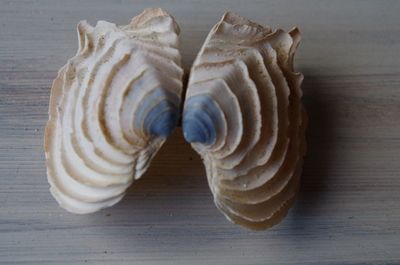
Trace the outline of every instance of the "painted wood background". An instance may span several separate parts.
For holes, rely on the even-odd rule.
[[[0,0],[0,264],[216,264],[220,265],[271,264],[400,264],[400,5],[400,1],[330,1],[262,1],[218,0],[202,1],[154,0],[132,1],[68,1]],[[296,204],[283,223],[266,232],[251,232],[229,223],[215,208],[200,159],[183,140],[179,130],[175,133],[156,157],[149,171],[132,188],[124,200],[115,207],[87,216],[72,215],[59,208],[48,191],[42,147],[43,130],[46,122],[50,85],[58,70],[77,50],[76,23],[85,18],[92,24],[101,19],[123,24],[146,7],[163,7],[175,16],[182,29],[182,51],[185,68],[189,67],[209,30],[225,10],[231,10],[261,23],[288,29],[295,25],[299,26],[303,35],[303,41],[296,57],[297,68],[305,74],[304,99],[310,120],[308,135],[309,150],[305,165],[300,195]]]

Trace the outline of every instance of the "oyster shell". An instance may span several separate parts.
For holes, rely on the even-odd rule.
[[[264,27],[228,11],[212,29],[205,41],[191,69],[183,114],[183,127],[184,137],[201,156],[204,162],[209,184],[216,205],[228,219],[235,223],[256,230],[269,228],[284,218],[293,203],[299,183],[305,149],[305,136],[306,116],[301,100],[302,93],[300,88],[303,76],[293,71],[293,57],[300,40],[300,34],[296,27],[288,33],[280,29],[272,31],[269,27]]]
[[[48,180],[51,185],[51,193],[62,207],[71,212],[83,214],[93,212],[112,205],[120,201],[129,186],[145,172],[152,159],[176,125],[179,115],[183,71],[180,64],[181,59],[178,49],[178,40],[179,28],[173,17],[160,9],[147,9],[125,26],[120,26],[100,20],[94,28],[84,21],[78,24],[79,50],[59,72],[52,86],[49,111],[49,119],[45,134],[45,149]]]

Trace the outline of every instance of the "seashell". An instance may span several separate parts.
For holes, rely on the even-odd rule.
[[[280,29],[272,31],[269,27],[264,27],[228,11],[212,29],[205,41],[191,69],[183,114],[183,127],[184,137],[201,156],[205,165],[208,181],[217,207],[230,221],[255,230],[266,229],[280,222],[285,216],[293,203],[299,183],[305,149],[305,136],[306,116],[301,100],[302,93],[300,87],[304,76],[293,71],[293,57],[300,40],[300,35],[297,27],[287,33]]]
[[[78,24],[79,50],[59,72],[52,86],[48,120],[45,136],[45,149],[48,180],[51,185],[51,193],[62,207],[71,212],[82,214],[96,211],[111,206],[120,201],[129,186],[145,172],[150,162],[174,128],[179,117],[179,111],[183,71],[180,64],[180,54],[178,50],[178,40],[179,28],[173,17],[160,9],[147,9],[133,19],[128,25],[120,26],[100,20],[94,28],[84,21]]]

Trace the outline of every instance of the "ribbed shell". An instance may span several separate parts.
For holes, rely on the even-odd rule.
[[[45,146],[48,180],[51,185],[51,192],[60,205],[68,211],[81,214],[93,212],[117,203],[124,195],[128,187],[145,172],[151,160],[174,128],[179,117],[179,111],[183,73],[180,63],[181,58],[178,49],[178,40],[179,28],[172,16],[160,9],[146,9],[143,13],[132,19],[131,23],[125,26],[119,26],[100,20],[94,28],[84,21],[78,24],[79,48],[76,55],[60,70],[52,86],[48,122],[45,135]]]
[[[185,138],[202,157],[205,165],[209,183],[216,205],[230,221],[252,229],[265,229],[274,225],[284,218],[292,204],[298,187],[305,150],[305,136],[306,116],[301,100],[302,93],[300,88],[303,76],[293,71],[293,57],[300,40],[300,35],[296,27],[288,33],[280,29],[272,31],[269,27],[264,27],[232,13],[226,13],[210,32],[192,67],[183,111],[183,129]]]

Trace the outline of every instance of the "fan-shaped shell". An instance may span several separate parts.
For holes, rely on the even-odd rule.
[[[51,186],[51,192],[61,206],[69,211],[76,213],[90,213],[117,203],[124,195],[128,187],[145,172],[151,160],[174,128],[178,119],[183,75],[178,48],[179,27],[172,17],[161,9],[147,9],[125,26],[119,26],[100,20],[94,28],[84,21],[78,24],[79,48],[76,55],[61,69],[52,87],[49,111],[49,120],[46,128],[45,145],[48,179]]]
[[[305,112],[301,103],[302,93],[300,87],[303,77],[300,73],[293,72],[293,56],[301,37],[296,28],[288,32],[279,29],[273,31],[268,27],[264,27],[232,13],[226,13],[210,32],[192,67],[183,111],[183,130],[185,138],[202,157],[205,165],[209,183],[216,205],[229,220],[252,229],[265,229],[279,222],[286,214],[293,202],[298,186],[305,149]]]

